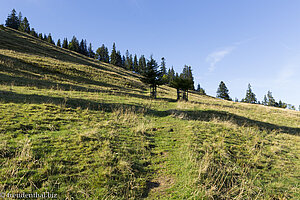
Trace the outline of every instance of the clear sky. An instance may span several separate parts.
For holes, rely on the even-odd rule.
[[[13,8],[27,17],[31,25],[36,31],[44,33],[51,33],[55,40],[66,37],[70,40],[74,34],[79,39],[83,38],[92,43],[94,50],[104,43],[111,50],[113,41],[123,55],[128,48],[130,53],[144,54],[148,58],[152,53],[159,63],[161,57],[165,57],[168,67],[174,66],[176,71],[180,72],[185,64],[192,66],[196,84],[200,83],[209,95],[215,96],[219,84],[222,79],[229,89],[231,97],[240,99],[244,97],[249,82],[257,98],[261,101],[268,90],[272,91],[275,100],[293,104],[298,108],[300,101],[300,0],[294,0],[143,0],[7,0],[0,0],[0,23],[4,23],[7,16]]]

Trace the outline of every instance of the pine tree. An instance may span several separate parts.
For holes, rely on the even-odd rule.
[[[266,95],[264,95],[264,100],[262,101],[262,105],[266,105],[264,106],[268,105],[268,101]]]
[[[272,92],[270,91],[268,91],[267,96],[268,101],[267,105],[270,106],[275,106],[276,104],[276,102],[272,95]]]
[[[55,46],[55,44],[52,38],[51,34],[50,32],[47,38],[47,42],[51,44],[54,44]]]
[[[20,22],[19,28],[18,29],[23,32],[30,33],[30,26],[29,22],[26,17]]]
[[[161,60],[161,64],[160,68],[161,66],[161,71],[162,75],[165,75],[166,73],[166,62],[164,57],[162,57]]]
[[[233,100],[229,97],[229,91],[226,86],[224,82],[222,80],[219,85],[219,87],[217,91],[217,98],[225,99],[226,100],[231,100],[229,101]]]
[[[17,30],[19,28],[20,22],[18,16],[16,15],[16,11],[17,10],[13,9],[10,15],[7,17],[5,25],[6,26]]]
[[[59,38],[56,45],[59,47],[61,47],[61,42]]]
[[[150,97],[155,98],[156,98],[156,94],[157,86],[158,85],[162,82],[161,81],[159,78],[160,73],[158,70],[158,65],[156,61],[154,60],[152,55],[151,55],[149,60],[148,60],[146,68],[144,73],[142,74],[143,76],[141,79],[142,82],[149,85],[150,87]]]
[[[104,46],[106,45],[102,44],[103,45],[96,50],[96,56],[95,54],[96,59],[98,59],[100,61],[104,62],[109,63],[109,54],[108,49]]]
[[[18,30],[20,26],[22,21],[23,21],[22,13],[20,12],[19,11],[18,18]]]
[[[200,88],[200,84],[198,84],[197,87],[196,91],[199,92],[200,92],[201,86]]]
[[[31,28],[30,35],[31,35],[37,38],[38,36],[38,35],[34,28]]]
[[[69,46],[67,38],[64,38],[62,46],[62,48],[68,49],[68,45]]]
[[[194,90],[194,82],[192,72],[191,66],[189,66],[185,65],[183,69],[183,71],[180,75],[180,76],[182,79],[182,85],[181,89],[183,90],[183,98],[184,100],[188,100],[188,90]]]
[[[41,33],[39,33],[38,38],[42,40],[43,40],[43,34]]]
[[[126,50],[126,54],[125,67],[126,69],[132,71],[133,69],[133,61],[132,54],[130,54],[128,50]]]
[[[179,101],[181,96],[180,95],[181,91],[180,93],[180,89],[182,89],[183,81],[182,77],[179,76],[177,72],[175,76],[174,74],[174,76],[171,82],[170,81],[170,86],[175,88],[177,91],[177,101]]]
[[[88,57],[93,58],[95,57],[95,54],[92,48],[92,44],[90,42],[89,45],[87,52],[88,50]],[[109,58],[108,57],[108,59],[109,59]]]
[[[139,66],[140,74],[143,74],[145,72],[146,68],[146,60],[144,56],[145,55],[141,55],[139,59],[139,65],[138,63]]]
[[[117,65],[117,54],[116,47],[115,43],[113,43],[113,47],[110,57],[110,63],[113,65]]]
[[[88,55],[87,43],[86,40],[84,40],[82,39],[79,45],[79,53],[80,53],[86,56]]]
[[[126,59],[124,55],[122,57],[122,68],[125,68],[125,65]]]
[[[175,72],[173,67],[173,65],[171,69],[169,69],[168,76],[169,82],[169,84],[170,86],[175,77]]]
[[[75,36],[73,36],[73,37],[69,44],[68,49],[73,50],[71,51],[79,52],[79,42]]]
[[[121,51],[117,51],[117,53],[116,57],[117,61],[116,65],[120,67],[124,67],[122,65],[122,56],[120,52]]]
[[[137,61],[137,56],[135,53],[133,64],[133,70],[138,73],[141,72],[139,70],[138,59]]]
[[[249,82],[248,87],[248,88],[246,92],[246,96],[242,101],[242,102],[251,103],[253,104],[257,103],[256,95],[252,92],[251,86]]]

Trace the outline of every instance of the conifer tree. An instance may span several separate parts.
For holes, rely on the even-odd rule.
[[[125,65],[126,59],[124,55],[122,57],[122,68],[125,68]]]
[[[79,42],[75,36],[73,36],[73,37],[69,44],[68,49],[73,50],[71,51],[79,52]]]
[[[19,28],[20,22],[18,16],[16,15],[16,11],[17,10],[13,9],[10,15],[7,17],[5,25],[6,26],[17,30]]]
[[[248,87],[248,88],[246,92],[246,96],[243,100],[242,98],[242,102],[250,103],[254,104],[257,103],[256,95],[252,92],[251,86],[249,82]]]
[[[200,84],[198,84],[197,87],[196,91],[199,92],[200,92],[201,86],[200,88]]]
[[[64,38],[62,46],[62,48],[68,49],[68,45],[69,46],[67,38]]]
[[[117,65],[117,61],[118,63],[117,58],[117,54],[116,47],[115,43],[113,43],[113,47],[110,57],[110,63],[114,65]]]
[[[264,101],[263,99],[262,104],[266,106],[267,104],[268,106],[268,101],[266,95],[264,95]]]
[[[34,28],[31,28],[30,35],[35,36],[33,37],[38,37],[38,35]]]
[[[143,74],[145,72],[146,68],[146,60],[144,56],[145,55],[141,55],[139,59],[139,65],[138,63],[139,66],[140,74]]]
[[[22,14],[23,13],[19,12],[18,17],[18,26],[21,26],[20,25],[23,20]],[[20,27],[18,27],[18,28],[19,28]]]
[[[275,106],[276,104],[276,102],[273,96],[272,97],[272,92],[270,91],[268,91],[267,95],[266,99],[267,97],[267,105],[270,106]]]
[[[43,34],[41,33],[39,33],[38,38],[42,40],[43,40]]]
[[[144,73],[142,74],[143,76],[141,79],[142,82],[149,85],[150,87],[150,97],[155,98],[156,98],[157,84],[158,86],[161,82],[160,78],[159,80],[160,74],[160,73],[158,70],[158,65],[156,61],[154,60],[152,55],[151,55],[149,60],[148,60],[146,68]]]
[[[117,51],[117,53],[116,57],[117,61],[116,65],[120,67],[124,67],[122,65],[122,56],[120,52],[121,51]]]
[[[133,70],[138,73],[140,73],[139,68],[137,57],[137,56],[135,53],[133,64]]]
[[[49,44],[54,44],[55,46],[55,44],[52,38],[51,34],[50,32],[47,38],[47,42],[51,43]]]
[[[225,99],[226,100],[231,100],[229,101],[233,100],[229,97],[229,91],[226,86],[224,82],[222,80],[219,85],[219,87],[217,91],[217,98]]]
[[[125,67],[126,69],[132,71],[133,69],[133,61],[132,54],[130,54],[128,50],[126,50],[126,54]]]
[[[79,45],[79,53],[84,54],[82,55],[88,56],[88,53],[87,44],[86,40],[84,40],[82,39]]]
[[[20,22],[19,28],[18,29],[23,32],[30,33],[30,26],[29,22],[26,17]]]
[[[89,45],[87,52],[88,50],[88,57],[93,58],[95,57],[95,54],[92,48],[92,44],[90,42]],[[109,58],[108,57],[108,59],[109,59]]]
[[[96,59],[98,59],[100,61],[104,62],[109,63],[109,53],[107,47],[106,48],[104,44],[101,44],[103,45],[96,50],[96,56],[95,54]]]
[[[192,72],[191,66],[189,66],[185,65],[183,69],[183,71],[180,75],[180,76],[182,79],[182,85],[181,89],[183,90],[183,99],[187,101],[188,99],[188,90],[194,90],[194,82]]]
[[[59,38],[56,45],[59,47],[61,47],[61,42]]]
[[[173,65],[171,69],[169,69],[168,76],[169,84],[170,86],[175,77],[175,72],[173,67]]]
[[[180,99],[180,89],[182,89],[183,81],[182,77],[179,76],[177,72],[175,76],[174,74],[174,76],[171,82],[170,81],[170,86],[175,88],[177,91],[177,101],[181,100]]]
[[[161,60],[161,64],[160,68],[161,66],[161,71],[162,75],[165,75],[166,73],[166,62],[164,57],[162,57]]]

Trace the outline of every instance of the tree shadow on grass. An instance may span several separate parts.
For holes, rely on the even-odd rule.
[[[267,122],[263,122],[251,119],[224,111],[209,110],[197,111],[175,110],[159,111],[151,109],[146,109],[147,110],[146,114],[155,116],[160,117],[165,117],[171,115],[175,116],[180,116],[183,120],[188,120],[211,121],[217,119],[223,121],[229,121],[239,126],[252,127],[256,127],[262,130],[272,131],[275,130],[284,132],[289,134],[296,135],[300,135],[300,128],[297,128],[272,124]],[[131,104],[119,103],[105,103],[89,100],[77,98],[72,98],[54,97],[42,95],[30,94],[22,94],[9,91],[0,91],[0,101],[7,103],[27,103],[34,104],[32,103],[41,104],[46,103],[59,105],[63,107],[71,108],[75,109],[79,107],[83,109],[98,110],[102,110],[106,112],[112,112],[113,109],[121,106],[124,107],[130,107],[134,110],[138,112],[142,109],[142,110],[146,110],[144,106],[140,106]]]
[[[0,102],[5,103],[13,103],[36,104],[53,104],[58,105],[64,108],[70,108],[75,109],[79,107],[82,109],[86,109],[99,111],[112,112],[115,108],[122,107],[129,107],[137,112],[145,108],[140,106],[130,104],[118,103],[106,103],[98,102],[90,100],[76,98],[72,98],[54,97],[42,95],[32,94],[22,94],[9,91],[1,91],[0,89]]]
[[[293,135],[300,135],[300,128],[298,128],[283,126],[273,124],[266,122],[259,121],[251,119],[241,116],[224,111],[211,110],[195,111],[170,110],[164,112],[168,113],[163,115],[171,114],[176,116],[180,116],[182,119],[187,120],[195,120],[204,121],[208,122],[213,120],[216,119],[223,121],[230,121],[230,122],[239,126],[252,127],[256,127],[260,129],[261,130],[273,131],[275,130],[279,131]]]

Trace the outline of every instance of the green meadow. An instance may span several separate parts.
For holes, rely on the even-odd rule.
[[[149,88],[140,81],[140,75],[109,64],[100,62],[68,50],[60,48],[26,34],[4,27],[0,32],[0,193],[36,193],[49,192],[57,194],[58,199],[296,199],[300,199],[300,112],[265,106],[221,100],[216,98],[191,92],[188,101],[176,101],[176,89],[166,86],[159,86],[156,100],[149,98]]]

